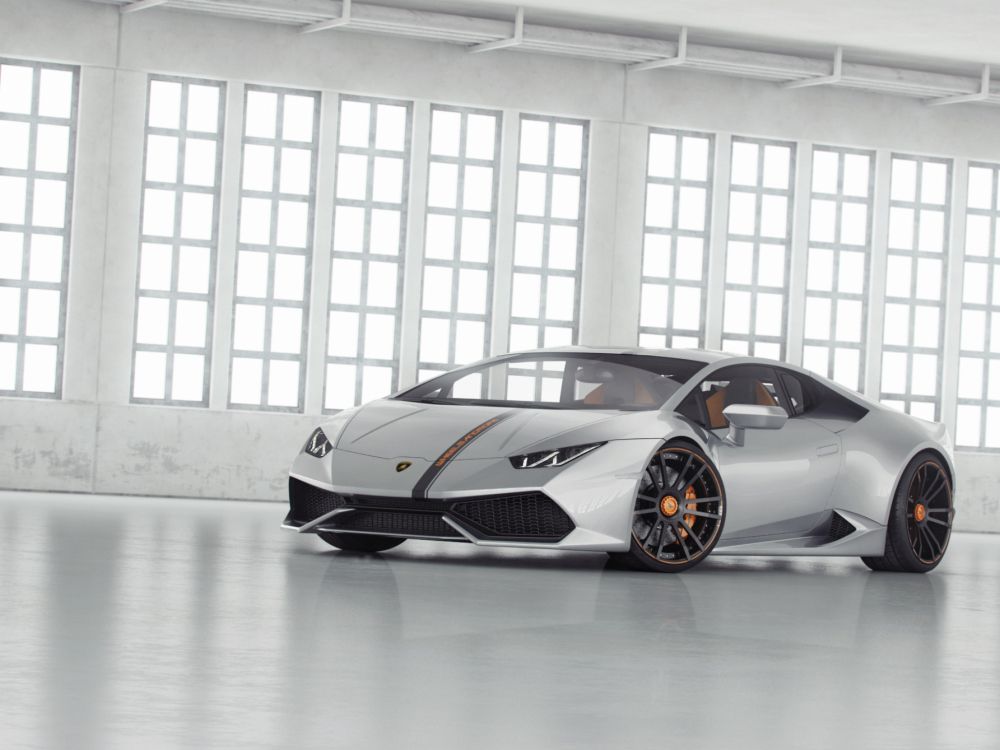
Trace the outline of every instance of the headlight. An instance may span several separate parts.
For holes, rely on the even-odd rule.
[[[315,458],[323,458],[333,447],[322,430],[318,427],[311,435],[302,450]]]
[[[574,446],[510,457],[509,459],[513,467],[517,469],[557,467],[562,466],[606,444],[601,442],[590,444]]]

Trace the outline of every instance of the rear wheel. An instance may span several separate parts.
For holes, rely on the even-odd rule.
[[[954,512],[952,500],[952,486],[946,469],[934,454],[925,453],[917,456],[909,465],[903,475],[894,497],[886,530],[886,542],[884,555],[880,557],[862,557],[863,562],[872,570],[880,571],[925,573],[933,569],[940,563],[948,546]]]
[[[327,543],[341,550],[372,553],[384,551],[397,546],[403,542],[404,538],[373,535],[330,532],[317,532],[317,536]]]
[[[610,554],[614,561],[635,569],[663,572],[679,572],[692,567],[708,556],[720,538],[725,518],[725,493],[717,471],[707,456],[701,451],[688,444],[669,444],[658,451],[652,458],[639,484],[633,515],[629,552]]]

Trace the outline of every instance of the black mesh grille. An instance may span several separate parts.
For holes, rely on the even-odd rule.
[[[482,535],[491,537],[557,541],[566,536],[574,527],[570,518],[558,505],[543,493],[530,493],[460,501],[452,505],[452,511],[460,520],[468,522]]]
[[[828,537],[829,541],[835,541],[843,538],[851,534],[856,530],[853,525],[835,511],[832,515],[830,528],[828,532]]]
[[[302,523],[307,523],[340,507],[345,504],[345,498],[338,494],[322,489],[301,481],[291,476],[289,482],[290,518]]]
[[[462,537],[459,533],[445,522],[440,515],[429,513],[383,510],[358,510],[347,513],[339,514],[331,519],[329,523],[324,522],[321,528],[335,530],[349,530],[393,534],[438,537]]]

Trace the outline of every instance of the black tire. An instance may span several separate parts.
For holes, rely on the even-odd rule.
[[[887,525],[885,551],[882,557],[861,557],[862,561],[873,571],[925,573],[937,567],[947,550],[954,513],[952,498],[953,490],[948,470],[938,456],[928,451],[917,455],[906,468],[894,495]]]
[[[631,545],[628,552],[608,553],[615,564],[638,570],[661,572],[679,572],[690,569],[709,555],[721,536],[725,518],[725,492],[717,469],[704,452],[688,443],[673,442],[666,445],[655,453],[638,485],[631,527]]]
[[[347,551],[370,553],[381,552],[395,547],[404,542],[405,538],[363,534],[328,532],[317,532],[317,536],[330,545],[339,549]]]

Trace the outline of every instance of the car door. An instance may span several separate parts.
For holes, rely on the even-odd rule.
[[[778,368],[753,364],[724,368],[708,376],[695,390],[704,405],[702,412],[710,434],[709,442],[724,483],[728,500],[725,537],[729,539],[794,535],[814,530],[827,516],[827,503],[839,470],[841,449],[839,435],[807,419],[801,376]],[[725,439],[730,428],[722,410],[733,403],[781,406],[790,416],[781,429],[746,429],[744,445],[736,446]]]

